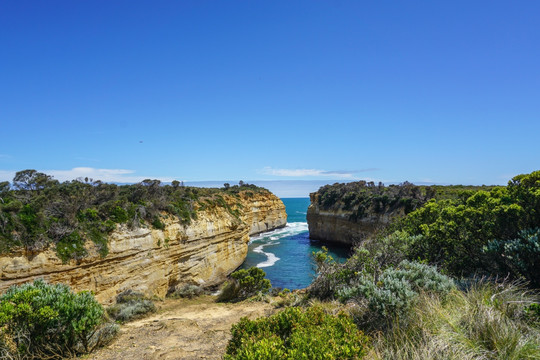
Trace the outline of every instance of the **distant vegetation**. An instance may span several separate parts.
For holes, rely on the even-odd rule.
[[[460,185],[450,186],[418,186],[408,182],[397,185],[384,186],[380,181],[377,185],[373,182],[359,181],[348,183],[338,183],[321,187],[316,193],[316,201],[323,210],[335,210],[342,209],[350,212],[349,220],[357,221],[367,216],[400,212],[407,214],[417,209],[431,199],[457,199],[466,197],[478,190],[491,190],[493,186],[464,186]]]
[[[239,219],[241,212],[240,193],[247,197],[259,192],[267,192],[266,189],[246,184],[225,187],[221,189],[183,187],[179,181],[173,181],[171,185],[162,185],[159,180],[148,179],[133,185],[121,185],[109,184],[86,178],[61,183],[50,176],[33,170],[25,170],[16,173],[12,184],[5,182],[0,183],[0,253],[8,253],[17,248],[24,248],[27,253],[37,252],[49,246],[54,246],[59,257],[63,261],[82,259],[86,254],[85,242],[90,239],[97,247],[101,255],[105,256],[108,251],[108,235],[120,224],[133,228],[148,226],[158,229],[164,229],[164,216],[175,216],[185,225],[197,218],[197,211],[218,207],[224,208],[231,214]],[[226,195],[238,198],[236,203],[231,204],[224,199]]]
[[[441,267],[444,272],[458,276],[478,273],[505,276],[509,274],[514,278],[524,278],[536,286],[540,285],[540,249],[540,170],[532,173],[514,177],[506,187],[418,186],[408,183],[397,185],[385,186],[362,182],[343,184],[327,185],[319,190],[316,197],[322,209],[342,209],[351,211],[350,221],[356,221],[366,216],[403,211],[404,217],[397,218],[383,233],[369,241],[382,244],[388,241],[393,232],[397,232],[392,239],[400,239],[391,250],[394,254],[396,247],[400,249],[399,259],[422,260]]]

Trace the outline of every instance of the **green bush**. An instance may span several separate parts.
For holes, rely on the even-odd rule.
[[[501,266],[514,276],[521,276],[527,280],[535,287],[540,286],[540,227],[534,229],[522,230],[515,239],[507,240],[496,240],[490,241],[484,249],[485,253],[496,255],[494,258]]]
[[[85,256],[87,252],[84,246],[84,241],[78,232],[75,231],[63,238],[56,244],[56,252],[59,258],[65,263],[71,259],[79,260]]]
[[[454,281],[449,277],[440,273],[436,267],[421,263],[403,260],[396,269],[390,269],[386,272],[390,277],[407,280],[414,291],[419,292],[421,291],[435,293],[444,296],[455,287]]]
[[[353,280],[348,281],[352,284],[336,290],[340,301],[352,301],[362,305],[367,304],[368,311],[359,315],[357,320],[364,326],[380,329],[396,323],[406,323],[412,314],[410,310],[421,292],[435,294],[445,297],[455,286],[452,280],[448,277],[439,273],[435,267],[415,262],[403,261],[396,267],[389,267],[380,274],[366,272],[358,273]]]
[[[169,296],[176,297],[187,298],[191,299],[195,297],[197,297],[203,294],[204,294],[204,290],[202,287],[195,285],[191,284],[187,284],[178,288],[173,292]]]
[[[379,329],[386,328],[394,322],[406,322],[410,313],[409,311],[413,305],[418,295],[412,288],[409,282],[404,279],[400,279],[393,276],[389,273],[383,273],[377,282],[368,276],[362,276],[357,279],[356,285],[338,290],[338,296],[341,301],[352,301],[362,306],[367,305],[366,311],[359,313],[356,317],[357,322],[364,327]]]
[[[265,278],[265,273],[262,269],[255,267],[250,267],[252,268],[239,270],[231,274],[231,280],[226,283],[221,292],[218,298],[218,301],[240,301],[259,294],[267,294],[271,287],[271,284],[269,280]]]
[[[92,339],[104,321],[104,310],[90,292],[73,293],[68,286],[62,284],[50,285],[41,280],[36,280],[33,284],[29,283],[19,286],[10,287],[5,294],[0,297],[0,334],[3,353],[14,357],[29,358],[41,358],[54,357],[60,355],[65,356],[90,351],[92,343],[100,342]]]
[[[319,307],[312,307],[304,311],[298,308],[289,308],[270,317],[253,320],[243,319],[231,328],[232,338],[227,347],[225,359],[265,359],[269,360],[278,359],[361,359],[367,354],[368,338],[360,331],[356,327],[350,317],[342,313],[336,316],[329,315]]]
[[[130,290],[127,290],[116,296],[116,304],[107,308],[108,315],[113,319],[119,322],[123,323],[143,317],[147,314],[156,311],[156,307],[152,300],[148,299],[141,293]]]

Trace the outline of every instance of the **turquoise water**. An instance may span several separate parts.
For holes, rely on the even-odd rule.
[[[311,256],[312,252],[320,250],[323,245],[327,246],[332,256],[337,259],[343,261],[347,256],[350,249],[337,246],[331,246],[309,239],[308,227],[306,219],[306,213],[310,202],[308,198],[283,198],[288,218],[288,222],[286,227],[252,237],[249,245],[248,254],[242,268],[248,268],[254,266],[260,267],[265,271],[273,286],[277,287],[293,289],[306,288],[311,282],[315,274],[315,270]]]

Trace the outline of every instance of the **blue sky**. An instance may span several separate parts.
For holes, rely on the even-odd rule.
[[[0,180],[11,180],[15,171],[30,168],[41,170],[63,180],[86,176],[107,181],[132,182],[148,178],[193,181],[279,180],[282,188],[302,180],[307,184],[365,179],[390,183],[403,182],[451,184],[505,184],[512,176],[540,169],[540,21],[540,2],[476,1],[232,1],[22,1],[0,1]]]

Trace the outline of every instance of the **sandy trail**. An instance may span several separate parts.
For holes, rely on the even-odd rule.
[[[276,311],[272,305],[261,302],[230,304],[215,303],[215,297],[205,296],[194,300],[169,299],[157,304],[160,308],[157,313],[136,321],[122,325],[119,336],[107,347],[101,349],[83,358],[95,360],[162,359],[221,359],[230,338],[230,331],[231,325],[239,321],[241,317],[255,318],[272,314]]]

